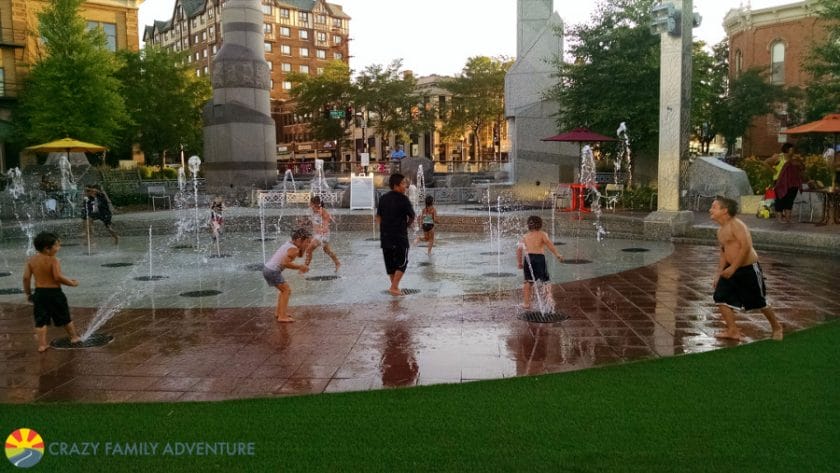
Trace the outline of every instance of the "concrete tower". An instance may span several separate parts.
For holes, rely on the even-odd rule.
[[[264,45],[263,14],[259,0],[228,0],[221,11],[224,41],[213,62],[212,75],[213,99],[204,107],[204,162],[202,168],[210,193],[233,187],[239,189],[254,187],[271,188],[276,181],[276,137],[275,124],[270,115],[270,69],[264,57]]]

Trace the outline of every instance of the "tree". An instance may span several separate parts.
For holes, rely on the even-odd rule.
[[[825,21],[827,36],[824,42],[814,45],[804,62],[804,69],[813,76],[806,88],[806,120],[817,120],[827,113],[840,112],[840,4],[835,0],[820,0],[817,5],[818,16]]]
[[[39,31],[44,43],[45,57],[33,65],[24,85],[13,121],[19,137],[27,143],[48,141],[68,136],[111,147],[117,142],[120,131],[128,121],[120,83],[114,75],[119,66],[115,55],[107,50],[104,35],[100,29],[87,30],[85,22],[77,13],[83,0],[53,0],[39,16]]]
[[[695,42],[693,46],[692,105],[692,128],[697,139],[700,143],[700,153],[709,154],[709,146],[717,133],[716,125],[713,114],[714,107],[724,98],[726,89],[728,69],[728,42],[724,40],[713,47],[712,54],[707,53],[704,42]]]
[[[561,58],[555,58],[557,84],[547,92],[547,97],[557,101],[560,106],[557,123],[560,130],[583,126],[610,136],[622,121],[632,130],[634,156],[636,160],[652,160],[657,158],[659,126],[659,85],[660,37],[649,32],[650,10],[656,0],[601,0],[590,24],[578,25],[570,30],[570,51],[573,61],[568,63]]]
[[[713,121],[718,131],[723,135],[726,142],[729,155],[733,152],[736,139],[746,132],[752,119],[757,116],[773,112],[778,102],[785,100],[786,96],[782,88],[765,80],[766,71],[759,68],[753,68],[744,72],[729,83],[729,89],[726,97],[714,106],[712,112]]]
[[[412,108],[423,102],[415,93],[416,81],[411,74],[401,74],[400,70],[402,66],[401,60],[395,60],[389,66],[375,65],[368,66],[355,80],[354,87],[357,107],[366,109],[369,114],[369,128],[376,128],[384,143],[388,141],[391,136],[401,137],[414,128],[417,124],[411,113]]]
[[[480,130],[489,124],[500,125],[504,112],[504,85],[505,75],[512,64],[512,60],[505,58],[492,58],[484,56],[478,56],[469,58],[460,76],[444,81],[441,86],[453,94],[453,106],[445,120],[447,131],[451,130],[453,134],[468,129],[472,131],[476,154],[475,158],[479,160],[481,147],[480,138]]]
[[[147,163],[151,163],[153,155],[163,157],[165,153],[176,154],[183,145],[186,154],[201,153],[203,138],[202,106],[211,98],[210,85],[206,78],[196,76],[186,62],[184,53],[176,53],[148,44],[142,51],[119,51],[122,66],[116,75],[123,84],[125,101],[131,121],[122,134],[119,149],[123,153],[129,153],[133,144],[138,144],[145,154]]]
[[[352,123],[353,117],[333,118],[330,113],[332,110],[345,111],[353,106],[353,91],[350,78],[351,72],[348,66],[341,61],[331,61],[325,68],[323,74],[313,76],[307,74],[293,73],[288,76],[293,85],[290,95],[295,102],[296,113],[300,115],[310,114],[309,128],[312,135],[316,140],[341,142]]]

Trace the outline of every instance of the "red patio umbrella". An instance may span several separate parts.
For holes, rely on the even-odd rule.
[[[612,138],[592,131],[584,127],[580,127],[540,140],[543,141],[566,142],[577,142],[579,145],[579,154],[580,158],[578,175],[582,174],[583,164],[582,148],[583,143],[596,142],[606,142],[619,141],[615,138]],[[578,189],[577,194],[572,196],[572,210],[577,209],[581,211],[585,211],[583,201],[584,199],[582,189]],[[577,200],[581,200],[579,204],[576,203]]]

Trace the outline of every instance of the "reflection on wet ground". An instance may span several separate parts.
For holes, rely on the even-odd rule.
[[[554,297],[568,320],[551,324],[530,323],[517,318],[521,293],[515,280],[514,288],[440,296],[431,290],[398,298],[381,295],[353,304],[297,304],[293,294],[291,312],[299,321],[293,324],[275,324],[271,305],[244,307],[150,307],[122,309],[103,329],[116,337],[112,344],[89,350],[51,350],[39,356],[32,334],[31,307],[20,303],[20,296],[4,296],[0,304],[0,402],[88,401],[93,402],[204,400],[292,395],[469,381],[575,370],[610,363],[699,352],[735,345],[712,338],[722,325],[711,299],[711,276],[717,264],[716,247],[677,245],[672,254],[647,266],[581,280],[568,280],[554,285]],[[840,317],[840,304],[835,293],[840,283],[836,259],[762,251],[770,298],[787,332]],[[761,313],[739,315],[739,323],[749,340],[769,339],[769,328]],[[90,321],[94,309],[74,308],[74,317],[82,327]],[[416,277],[431,268],[413,268]],[[478,264],[474,272],[493,270]],[[64,335],[53,327],[51,336]]]

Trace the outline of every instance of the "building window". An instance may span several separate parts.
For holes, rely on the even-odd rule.
[[[291,30],[289,27],[281,26],[279,29],[279,34],[282,36],[286,37],[290,37],[291,35]]]
[[[202,51],[202,56],[203,58],[207,58],[208,54],[208,52],[206,48],[205,47]]]
[[[202,31],[201,34],[201,38],[202,42],[207,40],[207,33],[206,31]]]
[[[203,69],[204,76],[205,75],[209,74],[208,73],[208,66],[204,66]]]
[[[337,28],[341,28],[342,26],[342,20],[339,18],[333,18],[332,21],[332,26]]]
[[[100,28],[103,32],[105,36],[106,42],[106,48],[111,51],[116,51],[116,24],[92,21],[87,21],[87,27],[90,31],[95,28]]]
[[[193,40],[193,44],[195,44],[199,43],[199,35],[197,34],[195,34]]]
[[[771,46],[771,82],[774,84],[783,84],[785,72],[784,64],[785,58],[785,44],[781,41],[776,41]]]
[[[291,72],[292,66],[290,63],[281,63],[281,70],[284,72]]]
[[[308,24],[309,20],[309,16],[307,12],[298,12],[298,20],[299,22],[304,24]]]
[[[271,15],[272,11],[272,8],[270,4],[263,4],[262,7],[262,11],[264,15]]]
[[[201,73],[201,70],[199,69],[195,69],[195,75],[198,77],[200,77]]]
[[[284,18],[288,19],[290,16],[290,10],[286,8],[280,8],[279,10],[279,14],[280,18]]]
[[[334,55],[334,59],[339,60],[343,60],[343,54],[339,52],[335,52]]]
[[[281,54],[289,56],[291,55],[291,47],[288,45],[281,45]]]
[[[197,62],[200,58],[200,54],[199,52],[195,52],[194,57],[194,58]]]
[[[269,70],[273,70],[273,63],[271,61],[267,61],[268,66]]]
[[[743,55],[740,49],[735,51],[734,67],[735,71],[735,76],[737,77],[741,75],[743,64]]]
[[[215,33],[215,28],[214,26],[210,26],[209,29],[209,34],[211,38],[214,37]]]
[[[342,37],[338,35],[333,35],[333,43],[334,45],[338,45],[342,43]]]
[[[316,52],[316,57],[319,59],[326,59],[326,52],[325,50],[317,49]]]
[[[309,38],[309,30],[304,29],[300,29],[302,30],[299,30],[299,39],[304,40],[308,40]]]
[[[323,75],[324,71],[324,69],[323,67],[320,67],[316,68],[316,70],[317,75]]]
[[[319,43],[325,43],[327,39],[327,37],[326,33],[322,32],[316,32],[316,41]]]
[[[272,50],[272,43],[268,42],[265,42],[264,45],[264,51],[267,52],[271,52]]]
[[[264,33],[267,34],[272,34],[273,30],[273,25],[269,23],[264,23]],[[281,29],[281,33],[282,35],[282,31]]]
[[[283,89],[286,90],[291,90],[292,88],[292,83],[289,81],[283,81]]]
[[[214,55],[216,54],[218,50],[218,46],[214,44],[212,47],[212,54]]]
[[[319,15],[315,15],[315,23],[318,24],[323,24],[323,25],[327,24],[327,16],[322,14],[317,14]]]
[[[5,88],[4,73],[4,69],[0,67],[0,96],[5,96]]]
[[[307,65],[300,65],[299,67],[299,71],[300,73],[309,74],[310,70],[309,66]]]
[[[300,48],[299,51],[300,57],[309,57],[309,48]]]

